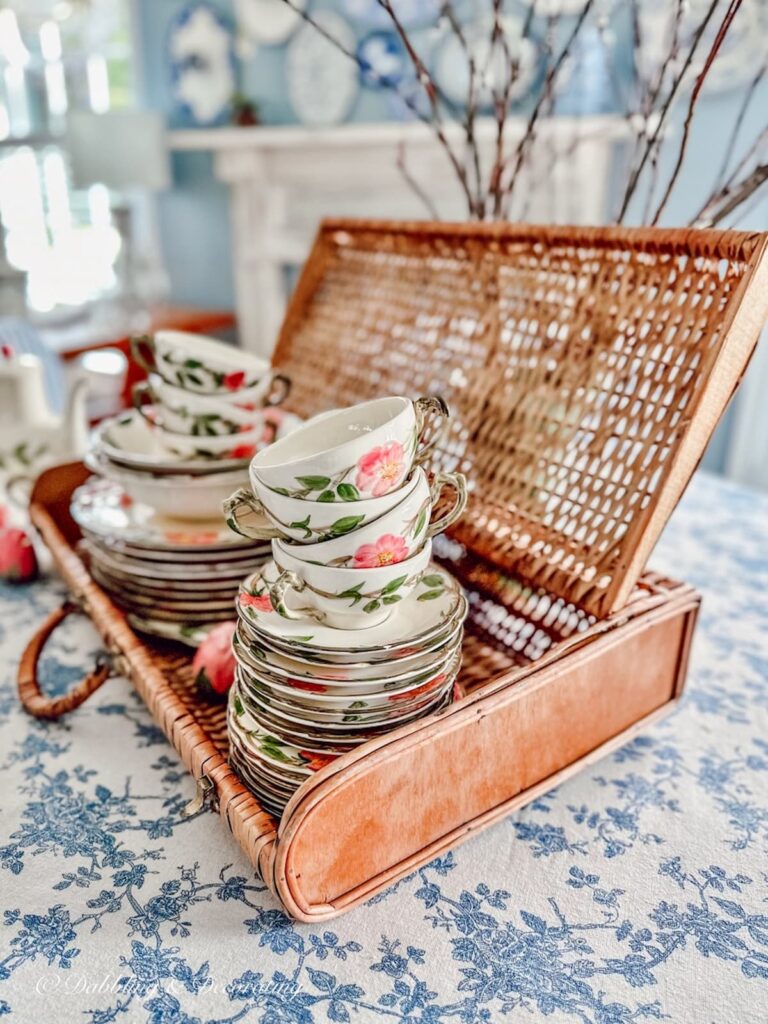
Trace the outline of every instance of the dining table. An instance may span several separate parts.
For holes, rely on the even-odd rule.
[[[127,680],[113,677],[83,706],[60,722],[38,722],[21,711],[15,690],[20,653],[41,621],[66,596],[62,582],[51,572],[28,584],[0,583],[0,1015],[25,1024],[80,1021],[90,1024],[224,1024],[243,1022],[533,1022],[610,1024],[662,1019],[677,1024],[764,1024],[768,1019],[768,496],[699,471],[654,551],[651,567],[694,585],[704,595],[684,697],[668,716],[567,782],[343,916],[317,925],[296,924],[287,917],[217,815],[208,809],[188,818],[181,813],[193,795],[193,781]],[[40,667],[45,692],[64,693],[102,656],[99,637],[87,619],[75,616],[47,644]]]

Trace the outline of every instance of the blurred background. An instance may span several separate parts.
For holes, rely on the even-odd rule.
[[[0,341],[5,356],[31,351],[44,362],[46,398],[53,410],[64,408],[67,372],[89,377],[91,419],[115,410],[127,393],[125,354],[129,334],[168,326],[223,337],[266,356],[272,349],[288,298],[321,217],[332,215],[458,219],[470,217],[557,222],[726,226],[758,231],[768,229],[768,3],[763,0],[461,0],[71,0],[0,0]],[[768,354],[763,340],[739,395],[710,445],[703,464],[713,472],[768,489]]]

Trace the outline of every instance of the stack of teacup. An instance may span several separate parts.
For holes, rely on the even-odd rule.
[[[249,539],[271,538],[273,559],[241,584],[234,646],[238,668],[228,707],[232,763],[270,811],[278,815],[299,783],[332,759],[368,739],[448,704],[460,662],[462,626],[467,604],[459,585],[447,572],[432,563],[432,537],[458,519],[466,504],[466,482],[459,473],[427,474],[424,464],[447,423],[448,411],[442,399],[389,397],[321,415],[254,457],[250,466],[251,489],[238,490],[224,505],[229,525]],[[451,507],[437,517],[432,512],[443,491],[453,491]]]
[[[167,330],[154,336],[134,339],[132,345],[133,357],[150,372],[149,380],[133,387],[134,404],[156,433],[164,448],[184,459],[241,459],[250,457],[268,441],[273,440],[282,417],[272,411],[284,401],[290,390],[291,381],[285,375],[275,372],[264,359],[208,338]]]
[[[290,390],[290,381],[262,359],[213,339],[177,331],[161,331],[151,338],[134,339],[133,357],[150,372],[149,380],[134,386],[135,409],[100,423],[87,461],[93,470],[119,484],[135,500],[149,505],[161,513],[192,519],[219,519],[222,500],[247,479],[247,463],[258,450],[299,424],[299,419],[277,407]]]

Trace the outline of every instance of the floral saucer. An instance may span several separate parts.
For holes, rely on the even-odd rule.
[[[346,734],[350,730],[364,729],[368,735],[376,735],[388,731],[415,717],[422,717],[432,711],[452,689],[452,683],[446,676],[434,691],[420,696],[411,703],[402,707],[396,703],[372,708],[356,707],[364,704],[363,700],[350,702],[347,709],[318,710],[314,707],[296,704],[286,705],[273,697],[251,689],[248,696],[260,713],[264,712],[286,723],[316,732],[320,736],[337,736],[339,732]]]
[[[162,475],[178,474],[197,475],[224,472],[247,467],[254,452],[243,449],[243,457],[212,458],[185,458],[170,451],[140,413],[134,409],[102,422],[94,431],[91,447],[97,452],[113,462],[131,469]],[[304,422],[296,415],[284,411],[275,439],[285,436]]]
[[[336,684],[381,678],[392,672],[402,673],[428,667],[452,643],[460,644],[463,633],[464,603],[458,609],[462,613],[442,631],[421,645],[408,646],[401,649],[391,648],[378,657],[375,652],[324,652],[319,656],[296,645],[290,648],[258,632],[241,616],[238,622],[238,638],[250,656],[280,669],[295,677],[331,682]]]
[[[298,750],[286,750],[286,745],[281,743],[278,738],[266,732],[259,732],[252,723],[256,720],[250,718],[248,729],[237,713],[238,703],[236,693],[232,700],[232,711],[228,719],[229,730],[235,734],[246,749],[276,768],[291,768],[295,774],[308,777],[314,772],[335,760],[337,755],[327,754],[307,750],[302,757]],[[313,763],[315,756],[319,759]]]
[[[192,618],[201,619],[210,616],[211,620],[223,613],[225,618],[231,619],[234,598],[230,596],[215,600],[209,599],[202,595],[198,599],[188,600],[155,595],[149,596],[136,593],[125,588],[117,588],[98,573],[92,570],[93,578],[113,595],[113,600],[122,607],[157,618],[161,615],[174,615],[177,619]]]
[[[436,673],[440,667],[448,664],[458,651],[461,640],[459,636],[431,655],[429,662],[401,673],[399,662],[392,665],[381,663],[375,667],[380,669],[378,677],[334,679],[323,675],[309,674],[286,670],[269,662],[257,645],[246,646],[236,630],[233,640],[234,654],[245,670],[273,685],[281,685],[298,692],[344,696],[372,693],[380,694],[398,690],[410,685],[417,685]]]
[[[120,554],[91,534],[87,539],[80,542],[79,547],[104,570],[112,575],[149,585],[164,586],[168,584],[187,582],[191,584],[224,584],[237,587],[245,575],[254,571],[266,561],[266,556],[257,554],[242,562],[232,564],[215,561],[189,564],[181,553],[174,561],[156,563],[149,560],[137,559]]]
[[[458,613],[465,614],[467,605],[461,586],[450,573],[433,563],[413,591],[400,602],[392,606],[393,610],[385,621],[364,630],[339,629],[324,625],[309,617],[289,619],[283,617],[273,608],[268,587],[276,581],[279,574],[274,561],[270,561],[241,584],[238,599],[238,612],[257,634],[262,634],[278,643],[282,650],[319,653],[342,652],[358,654],[369,652],[384,660],[391,649],[400,651],[422,645],[435,636],[445,631],[446,624],[454,622]],[[300,596],[290,592],[285,600],[290,610],[297,610],[294,602],[302,600]]]
[[[74,492],[71,505],[71,513],[78,526],[103,540],[114,538],[144,548],[172,551],[243,547],[243,539],[232,533],[223,520],[199,521],[178,520],[160,515],[147,505],[134,502],[118,484],[107,480],[92,478]]]
[[[134,629],[145,634],[182,643],[190,647],[196,648],[206,639],[210,632],[218,626],[220,622],[212,622],[188,625],[175,622],[161,621],[157,619],[133,613],[129,613],[126,618],[130,626]]]
[[[117,561],[123,561],[127,564],[140,564],[149,569],[163,571],[173,565],[183,565],[191,571],[208,572],[209,568],[216,570],[240,572],[241,578],[254,570],[247,567],[249,561],[267,556],[271,557],[271,545],[254,542],[228,548],[206,548],[190,550],[168,549],[154,549],[123,543],[118,537],[108,537],[109,554]],[[103,544],[105,540],[87,529],[82,529],[83,536],[98,544]]]

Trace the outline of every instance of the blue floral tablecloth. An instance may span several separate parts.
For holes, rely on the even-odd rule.
[[[372,900],[368,905],[322,927],[295,926],[283,915],[214,814],[183,820],[179,811],[192,795],[190,779],[126,681],[113,679],[85,706],[61,724],[37,724],[19,711],[13,689],[18,656],[33,627],[63,596],[58,580],[0,590],[0,852],[3,920],[0,929],[0,1015],[32,1024],[62,1021],[188,1024],[207,1022],[532,1021],[620,1023],[659,1019],[696,1024],[768,1020],[768,498],[699,475],[667,530],[652,564],[701,588],[705,598],[686,699],[675,714],[600,764]],[[52,690],[63,691],[91,664],[100,643],[85,621],[68,625],[47,649],[43,672]]]

